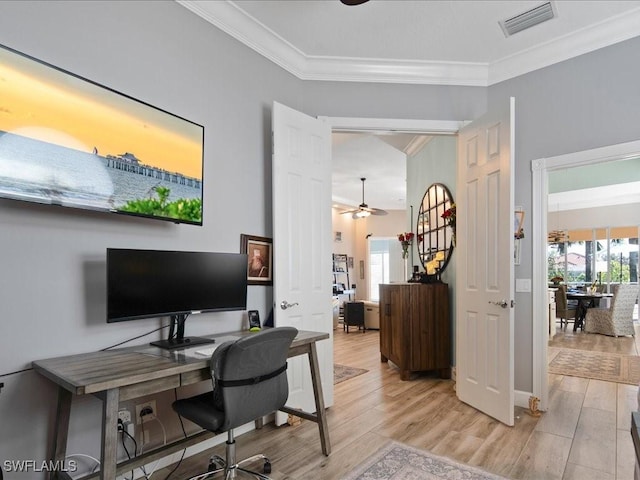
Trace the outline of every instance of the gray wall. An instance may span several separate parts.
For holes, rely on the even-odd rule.
[[[428,187],[434,183],[441,183],[447,186],[452,196],[452,201],[456,202],[457,144],[457,136],[440,136],[434,138],[421,150],[415,155],[407,159],[407,205],[414,205],[414,223],[411,230],[416,232],[416,225],[419,209],[424,195]],[[442,280],[449,285],[452,353],[451,365],[455,365],[455,338],[456,330],[455,326],[456,310],[455,292],[456,274],[456,262],[457,254],[454,248],[450,261],[442,275]],[[415,257],[418,260],[417,249],[414,243]],[[420,270],[424,270],[421,265]]]
[[[489,105],[504,103],[509,96],[516,97],[515,180],[515,204],[523,206],[526,213],[524,230],[526,236],[522,243],[522,263],[515,270],[515,278],[532,278],[532,264],[531,233],[546,236],[545,232],[531,232],[532,179],[531,168],[532,160],[636,140],[640,137],[640,84],[638,80],[640,65],[635,61],[640,50],[640,38],[636,38],[491,86],[488,90]],[[515,319],[515,389],[531,392],[532,387],[532,315],[531,294],[517,292]]]
[[[204,227],[196,227],[0,200],[0,313],[4,324],[0,341],[0,381],[6,385],[0,394],[0,458],[44,460],[51,439],[56,393],[51,384],[29,369],[31,360],[100,349],[160,327],[158,319],[106,325],[105,320],[105,248],[118,247],[222,251],[238,252],[240,233],[271,236],[270,114],[273,100],[313,115],[461,120],[475,117],[486,108],[486,90],[481,88],[368,85],[300,81],[174,2],[75,2],[0,2],[0,43],[13,48],[205,126]],[[99,456],[99,401],[86,397],[73,402],[69,452]],[[191,335],[239,328],[244,320],[242,313],[192,316],[186,326]],[[273,300],[270,287],[250,287],[248,308],[258,309],[265,317]],[[158,398],[158,412],[172,438],[179,434],[179,427],[170,410],[171,392]],[[145,343],[160,336],[156,333],[131,343]]]
[[[36,57],[205,126],[204,227],[198,227],[27,204],[0,200],[0,310],[4,332],[0,336],[0,374],[26,369],[34,359],[97,350],[160,327],[159,319],[105,324],[105,248],[119,247],[240,252],[240,234],[271,235],[270,115],[272,100],[294,104],[304,84],[173,2],[70,2],[0,2],[0,43]],[[55,389],[37,374],[29,371],[0,378],[6,384],[0,395],[0,459],[45,459],[55,413]],[[99,456],[99,401],[86,397],[74,403],[69,452]],[[245,319],[242,312],[193,316],[187,322],[187,333],[192,335],[240,328]],[[249,287],[248,308],[259,310],[265,319],[271,302],[271,287]],[[178,435],[179,426],[170,409],[172,391],[158,400],[158,412],[170,434]],[[161,337],[156,333],[131,343],[145,343]],[[157,425],[150,424],[157,441],[163,439]]]

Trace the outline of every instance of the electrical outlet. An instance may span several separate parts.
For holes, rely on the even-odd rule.
[[[125,425],[128,421],[130,424],[131,420],[131,413],[129,410],[123,409],[118,411],[118,417]]]
[[[146,402],[136,405],[135,409],[136,417],[136,423],[139,424],[155,419],[156,415],[156,403],[155,399],[150,401]],[[144,414],[146,415],[141,416],[142,411],[149,412]]]
[[[126,426],[128,434],[131,438],[135,438],[135,427],[133,423],[131,422],[127,424],[126,425]]]

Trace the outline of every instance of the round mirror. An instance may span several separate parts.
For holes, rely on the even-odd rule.
[[[432,275],[442,273],[449,262],[455,243],[455,206],[450,192],[444,184],[434,183],[426,190],[419,209],[416,231],[417,235],[417,247],[420,260],[427,274]]]

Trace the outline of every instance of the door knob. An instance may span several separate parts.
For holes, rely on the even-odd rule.
[[[502,300],[498,301],[490,301],[487,303],[499,306],[502,308],[508,308],[509,304],[510,303],[505,300]]]
[[[283,300],[280,305],[281,309],[284,310],[289,309],[287,308],[293,307],[299,305],[297,302],[289,304],[286,300]]]

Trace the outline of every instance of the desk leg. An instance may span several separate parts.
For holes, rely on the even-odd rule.
[[[100,478],[103,480],[112,480],[116,478],[117,458],[117,425],[119,401],[119,388],[114,388],[108,390],[101,395],[103,402],[102,436],[101,453],[101,463]]]
[[[316,407],[316,413],[318,421],[318,425],[321,441],[322,451],[327,457],[331,452],[331,447],[329,437],[329,433],[324,402],[317,351],[315,342],[310,344],[310,349],[308,354]]]
[[[54,429],[54,441],[51,452],[50,457],[54,462],[61,462],[55,464],[61,464],[65,460],[70,417],[72,398],[71,392],[62,387],[58,387],[58,396],[56,417]],[[56,471],[52,471],[50,477],[52,479],[57,477]]]

